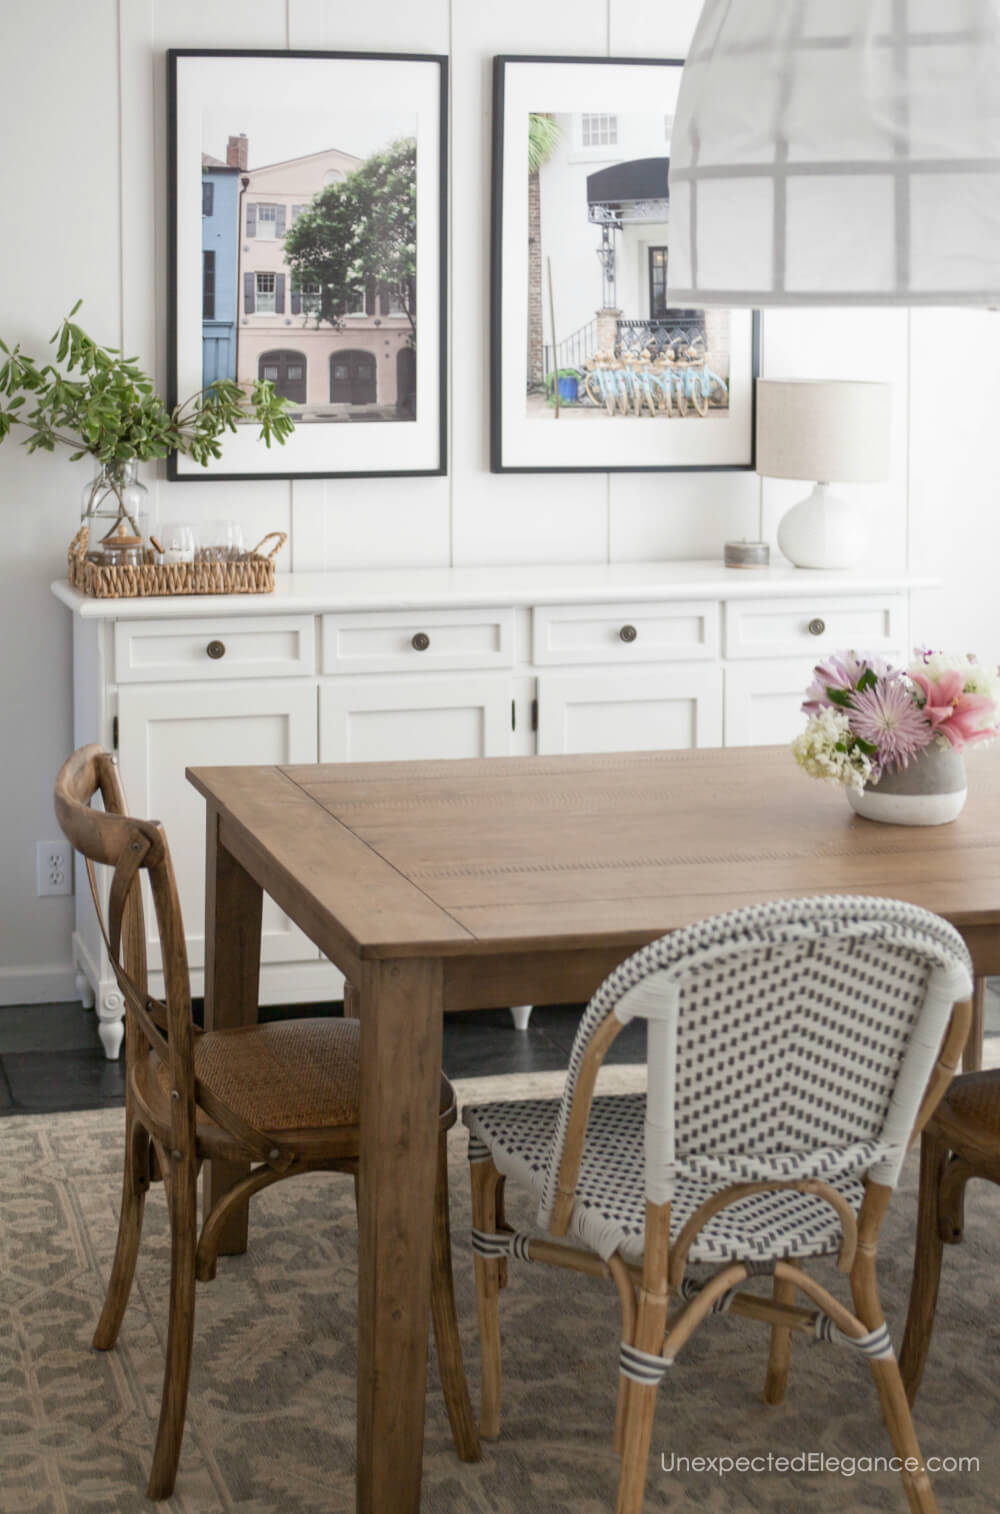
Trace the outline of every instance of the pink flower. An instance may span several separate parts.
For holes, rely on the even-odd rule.
[[[945,671],[935,682],[921,673],[913,673],[913,681],[921,690],[925,697],[925,703],[921,712],[936,733],[942,735],[957,749],[974,742],[990,739],[996,732],[992,729],[981,729],[983,715],[994,710],[993,702],[987,695],[964,693],[964,676],[959,670]]]
[[[901,679],[890,679],[863,690],[856,690],[850,695],[849,714],[850,726],[855,735],[875,749],[877,766],[881,769],[907,766],[912,758],[927,747],[933,738],[933,728],[916,702],[912,690]]]
[[[900,677],[900,670],[894,669],[880,657],[859,656],[852,650],[844,650],[834,654],[814,668],[814,680],[808,689],[802,711],[808,714],[816,714],[823,708],[841,704],[828,696],[830,688],[846,693],[856,688],[865,672],[870,671],[881,681]]]

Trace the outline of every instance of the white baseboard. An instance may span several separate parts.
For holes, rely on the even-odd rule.
[[[79,998],[75,982],[75,968],[70,964],[56,968],[47,967],[0,968],[0,1005],[45,1004],[71,1001]]]

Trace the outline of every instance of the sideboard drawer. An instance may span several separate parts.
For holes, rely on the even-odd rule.
[[[322,616],[322,669],[325,674],[507,668],[513,665],[513,614],[507,609],[437,610],[426,611],[335,613]]]
[[[116,621],[114,628],[115,666],[118,683],[281,677],[292,675],[312,675],[315,670],[315,624],[313,616],[283,617],[264,615],[253,617],[184,620]]]
[[[724,603],[724,657],[731,658],[802,656],[813,655],[816,660],[844,647],[884,654],[906,644],[906,597],[900,594],[842,597],[815,597],[788,599],[730,600]]]
[[[666,602],[543,606],[533,610],[533,660],[536,665],[613,663],[627,666],[647,662],[710,660],[718,657],[718,605],[716,601]]]

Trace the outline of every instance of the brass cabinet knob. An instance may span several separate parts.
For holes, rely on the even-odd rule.
[[[220,640],[213,640],[208,643],[206,650],[208,657],[214,660],[220,659],[225,655],[226,649],[225,644]]]
[[[418,632],[413,635],[411,642],[413,649],[419,652],[426,651],[430,645],[430,638],[425,632]]]
[[[825,622],[822,618],[816,617],[811,620],[808,624],[808,632],[814,636],[821,636],[826,630],[826,626]]]
[[[622,642],[627,643],[633,643],[637,638],[637,630],[635,626],[630,624],[624,624],[619,631],[619,636]]]

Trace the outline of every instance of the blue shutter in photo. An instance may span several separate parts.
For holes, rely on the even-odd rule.
[[[275,275],[275,314],[284,314],[285,304],[285,276],[282,272]]]
[[[290,291],[290,313],[293,315],[299,314],[301,310],[301,293],[298,288],[292,287]]]
[[[247,315],[255,312],[255,275],[251,272],[244,272],[244,310]]]
[[[285,235],[286,229],[286,208],[283,204],[276,205],[276,237],[281,238]]]
[[[248,202],[246,208],[246,233],[247,237],[256,237],[257,206],[255,202]]]

